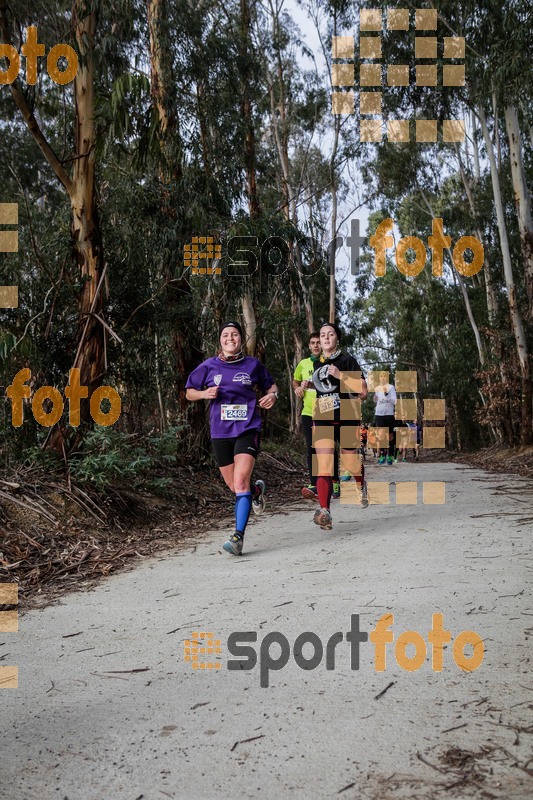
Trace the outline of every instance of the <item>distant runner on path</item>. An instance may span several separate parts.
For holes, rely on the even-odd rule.
[[[360,404],[355,403],[356,396],[363,401],[368,394],[367,387],[357,360],[351,355],[342,351],[339,346],[340,330],[335,323],[324,323],[320,329],[320,340],[323,354],[313,373],[313,383],[317,391],[313,420],[315,445],[318,468],[317,487],[320,509],[315,512],[313,521],[324,529],[331,529],[332,523],[330,508],[333,485],[332,477],[334,448],[339,443],[343,465],[355,479],[359,487],[361,506],[366,508],[368,504],[367,490],[360,448]]]
[[[375,395],[376,408],[375,409],[375,428],[388,428],[388,447],[384,447],[380,448],[380,457],[378,461],[380,465],[387,463],[389,465],[393,464],[395,452],[394,431],[396,423],[395,417],[396,393],[394,385],[388,382],[389,376],[389,372],[383,371],[380,374],[380,385],[376,388]]]
[[[214,454],[222,476],[229,489],[235,493],[235,532],[223,546],[224,550],[234,555],[242,555],[244,534],[252,507],[256,514],[263,513],[265,506],[265,483],[260,479],[251,484],[251,476],[259,450],[261,423],[260,408],[271,409],[278,397],[278,390],[274,380],[264,365],[253,357],[244,355],[242,348],[242,329],[238,322],[229,321],[220,325],[219,336],[221,351],[217,356],[205,360],[189,375],[186,385],[186,396],[189,401],[210,400],[210,428]],[[257,401],[255,386],[259,387],[265,394]]]

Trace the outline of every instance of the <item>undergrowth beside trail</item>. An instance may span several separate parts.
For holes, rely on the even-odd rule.
[[[63,463],[48,451],[30,451],[24,464],[19,469],[0,472],[0,582],[18,582],[21,606],[42,605],[67,592],[88,587],[103,576],[119,570],[138,559],[175,546],[191,545],[203,531],[221,527],[221,543],[233,524],[233,501],[209,452],[197,452],[195,461],[183,448],[178,429],[170,429],[161,435],[140,437],[100,428],[87,435],[82,452],[72,454],[67,473]],[[268,509],[274,511],[298,497],[305,478],[303,446],[296,436],[287,453],[287,443],[265,442],[253,476],[265,478],[268,486]]]

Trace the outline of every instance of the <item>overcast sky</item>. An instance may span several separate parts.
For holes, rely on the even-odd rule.
[[[286,0],[283,7],[292,17],[300,29],[302,41],[313,51],[316,65],[324,77],[324,82],[329,86],[326,63],[323,55],[319,37],[314,23],[303,8],[294,0]],[[347,284],[346,292],[350,296],[354,293],[354,278],[350,272],[350,252],[345,244],[337,253],[336,273],[338,281],[346,280]],[[340,205],[338,217],[339,221],[349,214],[350,210],[361,202],[362,197],[349,196],[346,203]],[[360,219],[360,229],[362,234],[366,233],[369,210],[368,206],[364,205],[352,217]],[[314,69],[314,62],[302,53],[300,57],[300,66],[305,69]],[[339,234],[345,237],[349,236],[352,215],[348,217],[341,227]],[[347,35],[356,31],[342,31]],[[323,153],[327,155],[327,148]],[[327,139],[325,144],[328,149]]]

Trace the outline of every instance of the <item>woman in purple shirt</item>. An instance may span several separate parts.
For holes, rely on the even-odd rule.
[[[221,351],[218,355],[203,362],[189,375],[186,385],[186,396],[189,401],[196,401],[206,399],[210,401],[210,428],[214,454],[222,476],[229,489],[235,493],[235,532],[222,547],[233,555],[241,555],[245,530],[252,507],[256,515],[263,512],[265,505],[265,482],[259,479],[251,485],[251,476],[259,448],[261,425],[260,408],[270,409],[278,399],[278,390],[274,380],[264,365],[255,358],[243,354],[242,347],[242,328],[237,322],[229,321],[221,325],[219,332]],[[265,393],[258,402],[255,390],[256,385]]]

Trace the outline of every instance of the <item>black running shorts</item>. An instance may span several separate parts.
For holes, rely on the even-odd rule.
[[[234,463],[234,456],[238,454],[246,454],[257,458],[259,452],[260,434],[260,430],[250,430],[237,437],[227,438],[213,438],[212,442],[215,459],[219,467],[224,467]]]

